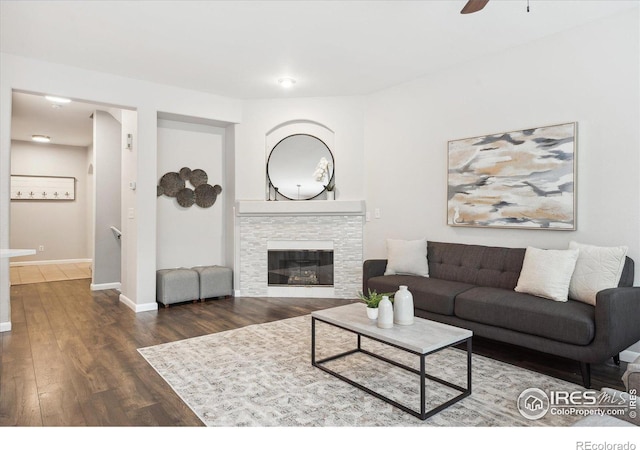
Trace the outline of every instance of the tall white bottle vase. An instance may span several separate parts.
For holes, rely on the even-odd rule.
[[[400,325],[411,325],[414,321],[414,306],[412,293],[408,290],[408,286],[399,286],[399,290],[395,293],[393,305],[394,309],[394,323]]]
[[[382,300],[379,302],[378,309],[379,310],[378,315],[377,326],[380,328],[393,328],[394,318],[393,320],[394,315],[393,306],[388,296],[383,296]]]

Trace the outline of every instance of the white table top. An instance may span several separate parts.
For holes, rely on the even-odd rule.
[[[36,253],[35,249],[0,249],[0,257],[3,258],[7,258],[19,256],[24,256],[36,254]]]
[[[413,325],[395,325],[391,328],[385,329],[377,327],[376,323],[367,317],[365,303],[354,303],[348,305],[311,312],[312,317],[360,333],[365,336],[371,337],[421,354],[425,354],[448,346],[473,336],[472,331],[437,322],[415,317]]]

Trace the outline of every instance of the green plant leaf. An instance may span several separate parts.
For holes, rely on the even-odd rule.
[[[378,293],[374,290],[369,289],[367,296],[361,291],[358,292],[358,296],[360,300],[364,302],[368,307],[373,308],[377,308],[380,302],[384,296],[388,296],[392,302],[393,293]]]

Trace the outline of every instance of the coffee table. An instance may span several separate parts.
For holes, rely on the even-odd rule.
[[[378,328],[374,322],[367,318],[364,303],[354,303],[348,305],[312,312],[311,351],[312,365],[422,420],[426,419],[471,394],[471,379],[472,331],[416,317],[412,325],[396,325],[387,329]],[[378,359],[416,374],[420,376],[420,412],[412,409],[326,367],[325,363],[354,354],[362,353]],[[467,353],[467,382],[465,388],[426,373],[426,356],[444,349],[462,343],[466,343]],[[316,320],[353,333],[357,336],[357,348],[327,357],[316,361]],[[363,336],[418,356],[420,363],[419,370],[361,348],[361,340]],[[429,410],[426,410],[426,378],[461,392],[460,394]]]

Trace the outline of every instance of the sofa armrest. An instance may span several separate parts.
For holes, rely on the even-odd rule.
[[[623,375],[622,379],[628,392],[635,391],[634,394],[640,396],[640,356],[634,361],[629,363],[625,372]]]
[[[368,293],[368,280],[373,277],[380,276],[384,275],[386,268],[387,263],[387,259],[372,259],[364,261],[363,266],[363,293]]]
[[[627,378],[628,388],[628,394],[630,395],[630,399],[629,406],[630,408],[625,416],[628,418],[628,421],[640,427],[640,408],[639,404],[640,396],[640,372],[631,372]],[[630,414],[632,411],[636,413],[634,415]]]
[[[640,287],[618,287],[599,291],[596,298],[595,319],[596,336],[595,336],[596,358],[601,361],[617,354],[640,340],[640,303]]]

